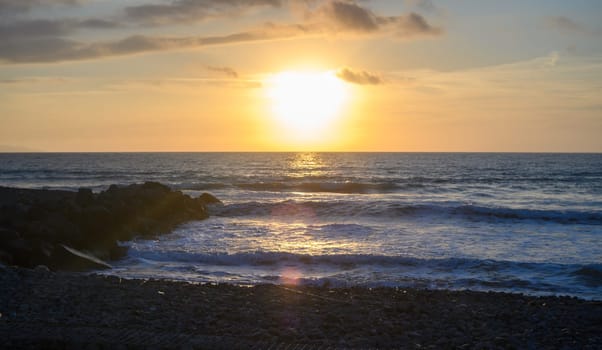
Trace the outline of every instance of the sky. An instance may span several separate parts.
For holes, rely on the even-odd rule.
[[[465,0],[122,0],[0,0],[0,151],[101,152],[140,151],[374,151],[431,152],[602,152],[602,0],[469,1]]]

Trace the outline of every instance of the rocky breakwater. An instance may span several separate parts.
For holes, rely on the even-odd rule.
[[[138,236],[149,237],[170,232],[178,225],[187,221],[204,219],[208,217],[207,204],[220,202],[210,194],[204,194],[197,198],[193,198],[159,183],[147,182],[125,186],[111,185],[106,191],[94,193],[89,189],[82,188],[75,192],[69,191],[21,189],[0,187],[0,262],[7,264],[28,267],[43,265],[56,270],[81,270],[103,267],[111,267],[105,261],[121,258],[126,252],[126,248],[119,245],[117,241],[126,241]]]

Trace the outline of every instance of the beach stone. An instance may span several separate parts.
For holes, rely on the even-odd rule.
[[[50,271],[50,270],[47,266],[43,265],[37,265],[34,269],[35,271],[45,273],[49,273]]]

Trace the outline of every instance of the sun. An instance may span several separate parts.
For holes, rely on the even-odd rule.
[[[334,122],[336,118],[340,116],[342,108],[348,98],[348,91],[345,83],[336,76],[335,72],[285,71],[269,77],[266,82],[268,95],[273,115],[282,126],[298,138],[315,136]]]

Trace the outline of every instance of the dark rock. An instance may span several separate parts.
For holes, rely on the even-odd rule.
[[[20,236],[18,232],[10,229],[0,228],[0,260],[10,264],[14,264],[15,257],[20,255],[29,253],[28,251],[27,242]],[[21,260],[18,257],[17,260]]]
[[[102,232],[106,227],[110,225],[112,217],[111,213],[108,209],[101,205],[94,204],[86,208],[82,209],[79,219],[79,224],[84,233],[88,239],[95,240],[99,238],[95,236]]]
[[[199,201],[204,204],[220,204],[222,203],[219,199],[212,195],[208,193],[202,193],[198,198]]]
[[[78,205],[82,206],[86,206],[91,204],[94,200],[94,196],[92,190],[87,188],[80,188],[77,193],[75,197],[75,201]]]
[[[81,258],[63,246],[72,247],[77,250],[86,251],[93,257],[105,259],[114,259],[124,256],[126,248],[119,246],[116,242],[129,240],[138,235],[151,236],[170,232],[178,225],[189,220],[199,220],[207,218],[208,214],[203,200],[194,199],[157,182],[148,182],[126,186],[111,185],[107,190],[96,195],[89,189],[80,189],[76,192],[45,190],[29,190],[0,187],[0,262],[30,267],[42,264],[47,265],[54,269],[68,269],[97,268],[97,265],[78,262]],[[204,197],[212,202],[220,201],[208,194]]]
[[[141,190],[145,191],[144,192],[160,196],[160,195],[164,195],[172,191],[170,189],[168,186],[157,182],[152,182],[148,181],[150,182],[145,182],[144,184],[140,185]]]
[[[110,260],[115,260],[121,258],[125,256],[127,252],[127,247],[118,245],[119,244],[115,244],[108,252],[109,254],[107,259]]]
[[[4,228],[0,228],[0,247],[7,243],[20,238],[20,236],[18,232],[12,229]]]

